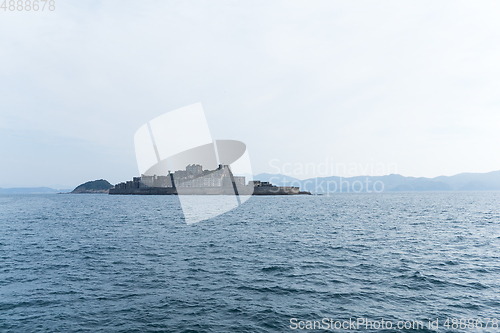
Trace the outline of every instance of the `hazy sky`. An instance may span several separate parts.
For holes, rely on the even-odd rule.
[[[284,166],[293,173],[298,166],[327,164],[336,174],[335,166],[344,165],[360,174],[388,171],[410,176],[450,175],[462,172],[486,172],[500,169],[500,19],[500,2],[491,1],[80,1],[56,0],[56,11],[0,12],[0,187],[27,186],[73,187],[85,181],[103,178],[115,184],[138,174],[133,141],[134,132],[146,122],[168,111],[198,102],[203,104],[213,138],[240,140],[247,144],[254,173],[273,172]],[[303,179],[314,175],[310,173],[295,176]]]

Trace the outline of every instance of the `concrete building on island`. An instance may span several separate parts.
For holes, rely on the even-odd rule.
[[[190,194],[211,195],[215,194],[230,195],[278,195],[311,194],[308,192],[300,192],[299,187],[280,187],[273,185],[268,182],[255,181],[251,181],[246,185],[244,176],[233,176],[229,165],[220,165],[216,170],[203,170],[202,166],[198,164],[191,164],[186,166],[186,170],[178,170],[172,173],[169,170],[168,175],[141,175],[141,177],[133,177],[132,181],[123,182],[110,189],[109,194]]]

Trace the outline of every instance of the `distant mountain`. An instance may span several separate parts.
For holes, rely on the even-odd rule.
[[[500,190],[500,171],[494,171],[487,173],[462,173],[457,175],[446,177],[448,176],[441,176],[432,179],[446,183],[455,190]]]
[[[441,176],[433,178],[417,177],[407,177],[400,175],[394,174],[382,176],[371,176],[341,177],[336,176],[312,178],[304,180],[278,174],[261,174],[253,176],[255,180],[268,181],[279,186],[300,186],[301,190],[309,191],[313,193],[368,192],[407,191],[469,191],[500,190],[500,171],[485,173],[464,173],[452,176]]]
[[[32,188],[0,188],[0,194],[42,194],[59,193],[63,193],[70,192],[70,190],[68,189],[56,189],[45,187],[34,187]]]
[[[77,193],[75,194],[84,193],[108,193],[110,188],[114,186],[107,181],[108,180],[100,179],[100,180],[96,180],[87,182],[76,187],[71,193]]]
[[[483,191],[500,190],[500,170],[487,173],[463,173],[452,176],[441,176],[432,178],[418,177],[407,177],[396,174],[381,176],[371,176],[339,177],[335,176],[312,178],[303,180],[285,175],[264,173],[254,175],[253,179],[271,183],[280,186],[299,186],[302,190],[319,194],[323,193],[368,192],[423,191]],[[108,193],[112,185],[107,180],[101,179],[87,182],[76,187],[71,193]],[[0,194],[24,194],[47,193],[66,193],[71,191],[64,189],[56,189],[45,187],[38,187],[34,188],[0,188]]]

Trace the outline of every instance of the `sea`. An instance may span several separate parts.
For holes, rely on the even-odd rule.
[[[86,194],[0,195],[0,332],[334,332],[500,332],[500,192],[415,192],[411,193],[347,193],[324,196],[255,196],[236,209],[211,219],[187,225],[178,198],[174,196],[119,196]]]

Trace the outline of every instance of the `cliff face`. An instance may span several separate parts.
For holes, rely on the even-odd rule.
[[[75,194],[84,193],[108,193],[109,189],[113,187],[107,180],[101,179],[100,180],[90,181],[80,185],[75,188],[71,193],[77,193]]]

